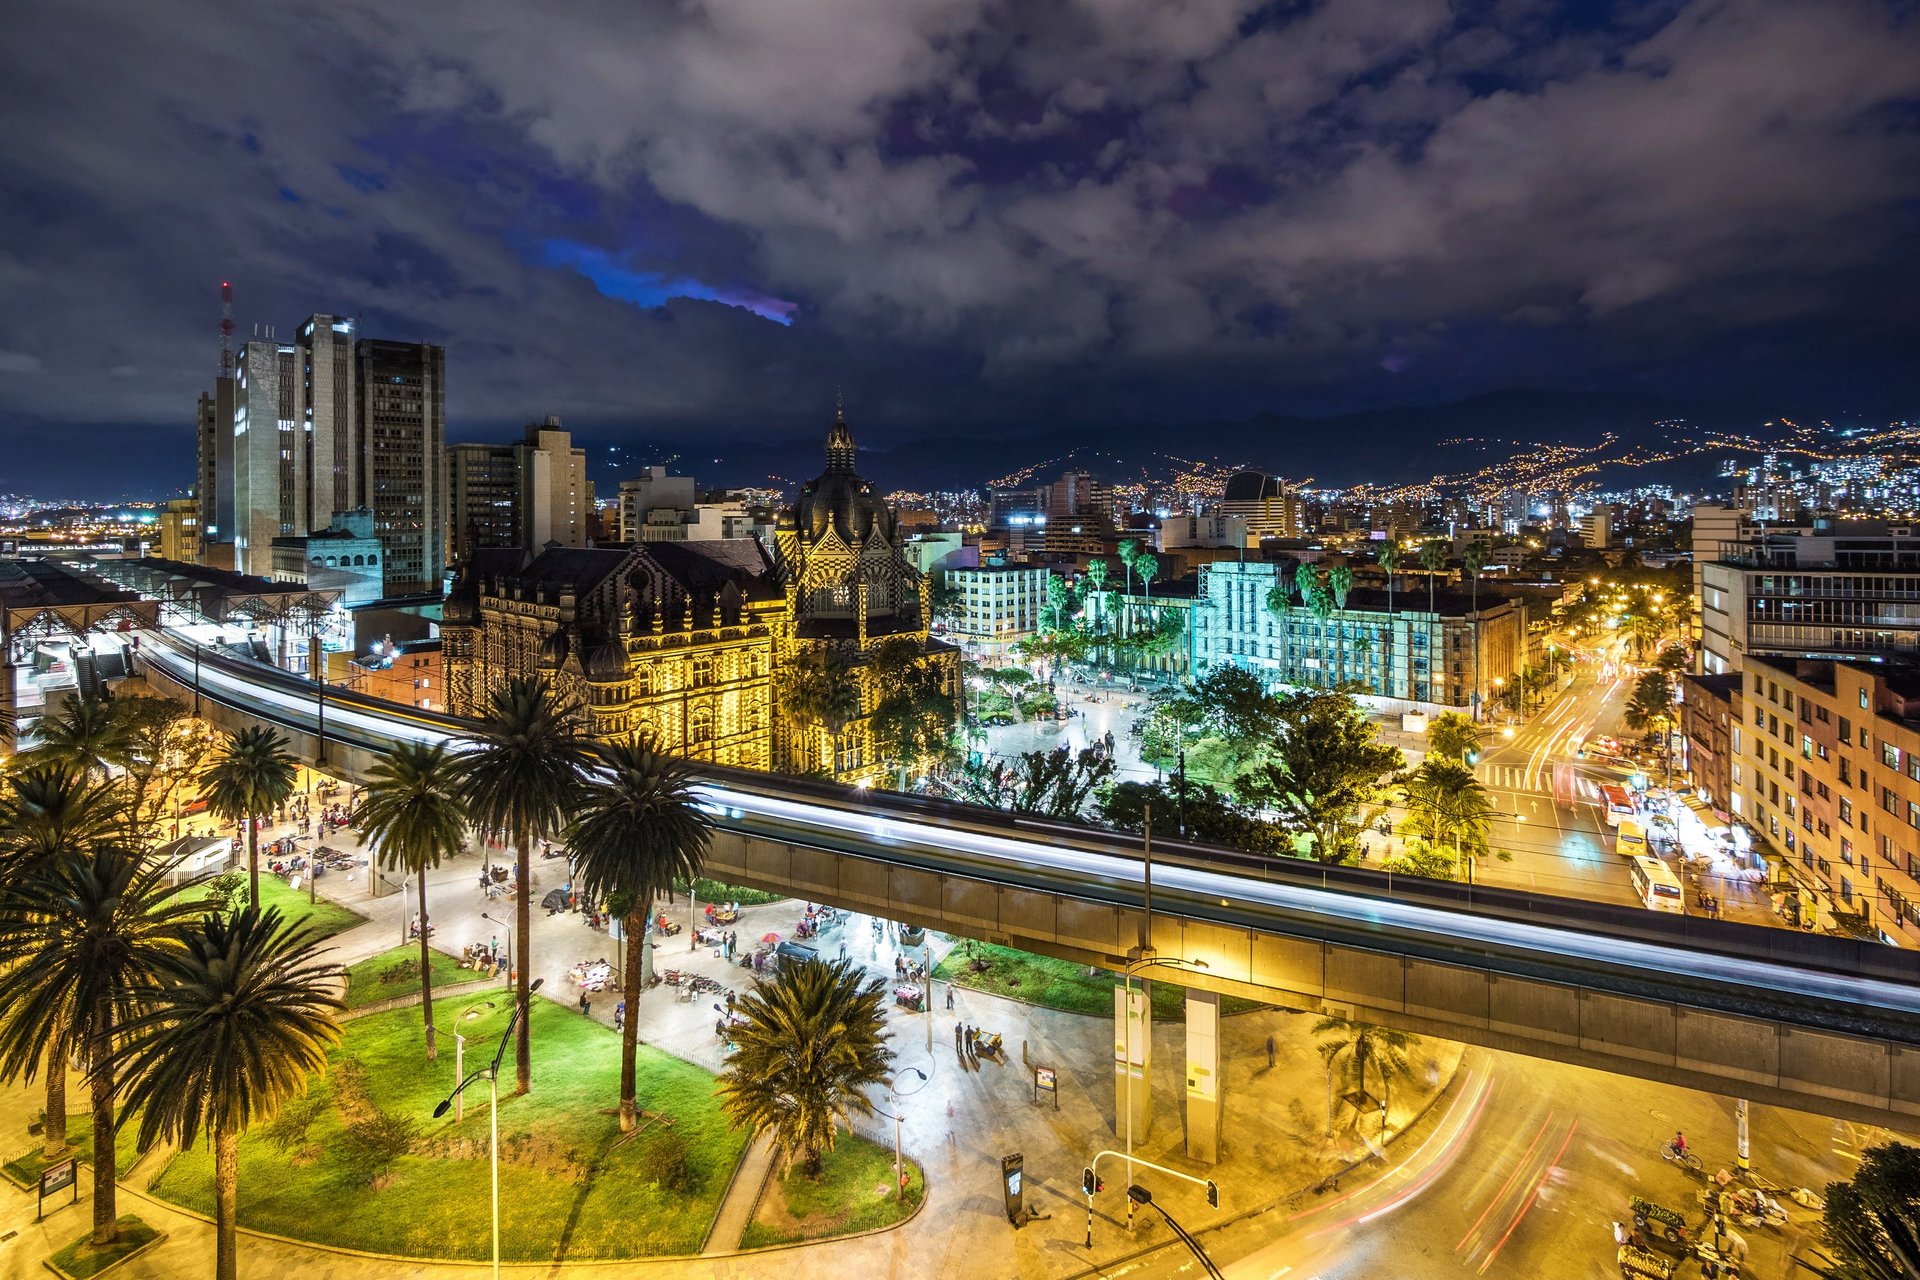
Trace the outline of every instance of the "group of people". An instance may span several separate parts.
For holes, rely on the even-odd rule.
[[[904,956],[896,954],[894,958],[894,966],[897,978],[902,980],[918,982],[923,980],[926,975],[926,965],[920,961],[909,962]]]

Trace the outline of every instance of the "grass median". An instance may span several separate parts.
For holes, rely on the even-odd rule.
[[[420,988],[418,943],[410,943],[358,962],[347,969],[348,985],[345,1001],[349,1011],[395,998],[418,995]],[[454,957],[430,948],[432,986],[436,994],[436,1010],[439,1006],[438,992],[445,986],[483,979],[485,975],[462,967]]]
[[[963,942],[948,953],[936,967],[935,978],[967,988],[1016,999],[1042,1007],[1069,1012],[1111,1017],[1114,1009],[1113,989],[1123,981],[1120,974],[1082,964],[987,943]],[[1165,975],[1178,970],[1162,970],[1153,977],[1150,990],[1153,1015],[1157,1021],[1184,1021],[1185,988]],[[1223,994],[1219,1008],[1223,1016],[1266,1007],[1240,997]]]
[[[279,1124],[251,1132],[241,1141],[239,1213],[242,1226],[331,1245],[415,1257],[480,1260],[490,1256],[487,1091],[469,1088],[464,1121],[432,1119],[433,1108],[455,1084],[451,1030],[468,1037],[470,1070],[497,1044],[511,1009],[504,993],[469,993],[444,1002],[439,1060],[424,1060],[416,1010],[399,1009],[353,1020],[311,1105],[291,1108]],[[642,1045],[638,1057],[638,1101],[651,1116],[636,1136],[623,1139],[616,1118],[619,1042],[609,1028],[537,996],[532,1005],[533,1081],[530,1095],[500,1098],[501,1257],[514,1261],[620,1258],[695,1253],[700,1248],[746,1140],[727,1126],[705,1070]],[[204,1145],[177,1156],[154,1182],[154,1193],[205,1213],[213,1209],[211,1155]],[[502,1069],[503,1090],[513,1085],[511,1048]]]
[[[926,1192],[921,1168],[909,1159],[905,1167],[908,1180],[903,1197],[896,1200],[893,1189],[893,1150],[858,1136],[843,1136],[824,1158],[821,1177],[812,1180],[798,1165],[783,1179],[770,1180],[738,1247],[755,1248],[856,1233],[893,1225],[913,1214]]]

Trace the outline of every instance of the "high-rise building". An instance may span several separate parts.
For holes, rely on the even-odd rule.
[[[1305,535],[1305,522],[1298,494],[1278,478],[1258,472],[1248,471],[1230,476],[1217,510],[1220,515],[1243,518],[1248,537],[1256,542],[1263,537],[1296,538]]]
[[[441,455],[444,432],[444,349],[432,345],[356,339],[353,320],[317,313],[302,323],[292,343],[268,336],[243,343],[233,384],[231,481],[221,473],[219,393],[202,401],[202,441],[214,437],[211,471],[203,448],[200,477],[214,476],[213,539],[232,537],[235,569],[263,577],[272,575],[272,541],[326,527],[335,514],[364,506],[374,512],[389,596],[438,590],[445,561]]]
[[[445,420],[444,349],[435,345],[362,338],[356,347],[358,398],[354,485],[360,504],[373,511],[375,533],[384,546],[384,591],[389,596],[440,592],[446,563],[446,502],[443,457]]]
[[[589,541],[594,509],[594,488],[586,476],[585,450],[574,446],[556,416],[527,426],[522,442],[507,445],[459,444],[446,448],[447,536],[456,563],[465,563],[483,547],[517,547],[537,553],[551,541],[565,547],[585,547]]]
[[[229,371],[216,377],[213,393],[201,392],[197,409],[195,496],[199,503],[199,561],[215,568],[233,568],[234,490],[234,423],[236,380]]]
[[[519,464],[515,445],[461,443],[447,446],[445,457],[448,523],[447,542],[451,562],[456,565],[469,564],[478,548],[520,546],[519,515]]]

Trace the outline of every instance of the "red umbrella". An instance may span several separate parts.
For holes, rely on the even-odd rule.
[[[778,941],[781,936],[776,932],[769,932],[760,939],[764,943],[774,943]]]

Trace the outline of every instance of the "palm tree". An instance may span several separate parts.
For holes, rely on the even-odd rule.
[[[200,777],[207,808],[224,821],[243,823],[247,833],[250,903],[259,904],[258,823],[284,804],[294,789],[298,766],[287,748],[287,740],[267,726],[254,726],[238,732]]]
[[[121,1031],[149,1007],[159,990],[164,962],[181,950],[180,929],[201,907],[181,898],[179,888],[168,884],[177,864],[103,845],[86,854],[55,860],[6,884],[0,894],[0,1074],[17,1075],[37,1060],[60,1064],[77,1054],[85,1060],[91,1098],[93,1157],[93,1242],[106,1245],[116,1238],[115,1111]]]
[[[1317,1047],[1330,1076],[1339,1062],[1345,1061],[1351,1086],[1357,1091],[1365,1091],[1367,1070],[1370,1064],[1383,1085],[1381,1113],[1383,1129],[1386,1122],[1392,1081],[1410,1074],[1409,1051],[1419,1043],[1418,1036],[1398,1030],[1330,1015],[1321,1018],[1312,1029],[1313,1035],[1329,1037]]]
[[[1386,647],[1383,691],[1391,695],[1393,688],[1393,649],[1391,644],[1393,621],[1396,572],[1401,562],[1401,548],[1397,539],[1390,536],[1376,548],[1375,559],[1385,573],[1387,592],[1387,613],[1385,635],[1389,642]]]
[[[1381,542],[1375,553],[1375,559],[1385,573],[1388,596],[1388,614],[1392,615],[1395,584],[1395,575],[1401,561],[1401,549],[1397,540],[1391,537]]]
[[[548,838],[563,828],[577,800],[591,750],[571,729],[579,710],[575,704],[559,700],[545,682],[535,677],[512,677],[491,692],[488,713],[472,737],[475,749],[461,757],[457,792],[476,825],[493,838],[510,838],[515,844],[517,873],[516,936],[518,941],[517,1000],[523,1008],[530,998],[531,848],[536,840]],[[531,1079],[530,1018],[520,1018],[516,1042],[516,1095],[529,1091]]]
[[[701,873],[712,827],[699,805],[689,764],[658,750],[649,739],[607,743],[599,752],[611,778],[587,793],[568,836],[580,891],[624,914],[626,950],[623,993],[627,1012],[621,1029],[620,1124],[623,1132],[631,1132],[637,1124],[635,1062],[643,937],[654,899],[669,894],[676,879],[692,884]]]
[[[13,777],[0,794],[0,896],[8,887],[62,859],[82,856],[113,837],[120,799],[109,784],[92,782],[80,767],[63,761],[32,765]],[[49,1161],[61,1157],[68,1150],[66,1092],[69,1055],[56,1048],[64,1039],[57,1022],[47,1035],[44,1058],[25,1062],[22,1075],[30,1083],[37,1068],[45,1070],[44,1154]]]
[[[363,841],[377,845],[381,866],[402,869],[417,880],[419,903],[419,958],[426,1055],[431,1061],[437,1054],[432,1002],[426,873],[462,850],[467,828],[466,814],[458,793],[458,767],[443,744],[401,743],[369,772],[364,798],[354,816],[354,824]]]
[[[811,1177],[820,1175],[823,1153],[833,1148],[838,1127],[850,1124],[852,1113],[872,1114],[865,1089],[889,1082],[891,1052],[884,1043],[884,983],[847,961],[806,960],[783,964],[772,980],[758,980],[736,1007],[747,1021],[734,1032],[736,1048],[716,1084],[721,1103],[735,1126],[770,1132],[784,1171],[799,1157]]]
[[[272,911],[246,910],[227,918],[212,913],[179,931],[181,949],[163,956],[158,965],[163,981],[144,1012],[127,1024],[122,1078],[131,1082],[121,1120],[140,1110],[139,1145],[143,1151],[162,1139],[189,1149],[203,1130],[210,1136],[214,1154],[216,1280],[236,1277],[238,1139],[251,1124],[272,1119],[286,1101],[306,1089],[307,1078],[325,1068],[328,1048],[339,1041],[338,967],[318,961],[318,940]]]
[[[1435,612],[1434,593],[1435,575],[1445,567],[1449,547],[1443,540],[1434,539],[1423,544],[1418,554],[1420,564],[1427,573],[1429,588],[1429,613]]]
[[[1473,704],[1475,717],[1479,715],[1481,684],[1477,591],[1481,573],[1488,561],[1487,548],[1480,541],[1472,541],[1463,551],[1463,564],[1466,572],[1471,575],[1472,610],[1474,615],[1473,638]]]
[[[1465,859],[1486,851],[1494,814],[1490,797],[1470,766],[1461,760],[1433,754],[1408,776],[1401,787],[1407,814],[1401,828],[1435,848],[1451,848],[1458,869]]]
[[[1343,562],[1332,567],[1325,577],[1325,590],[1331,594],[1332,610],[1344,611],[1353,583],[1354,576],[1351,568]],[[1346,680],[1344,649],[1345,622],[1336,632],[1336,650],[1338,675],[1341,682]]]
[[[1130,595],[1133,573],[1142,548],[1136,539],[1123,539],[1118,543],[1116,554],[1127,571],[1128,591]]]
[[[108,778],[113,769],[126,764],[134,746],[127,725],[115,703],[99,695],[68,700],[58,715],[42,718],[38,729],[43,751],[52,759],[70,762],[103,781]]]
[[[860,686],[851,664],[842,650],[827,645],[812,645],[799,649],[776,670],[775,701],[784,715],[802,726],[826,731],[831,741],[827,773],[838,773],[838,741],[847,724],[860,716]]]

